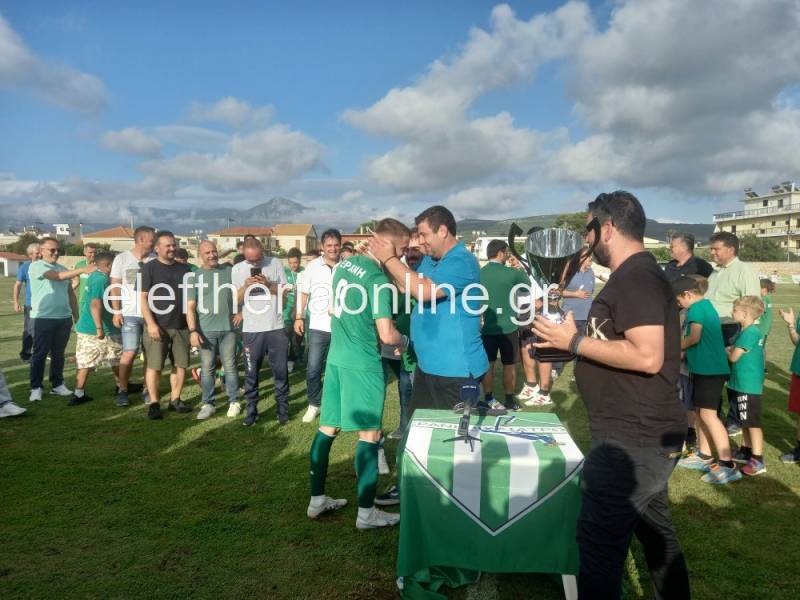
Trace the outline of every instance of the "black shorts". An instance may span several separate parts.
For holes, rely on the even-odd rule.
[[[739,392],[734,390],[730,390],[735,396],[742,427],[749,428],[761,428],[762,399],[762,395],[758,394],[748,394]]]
[[[418,367],[415,373],[409,410],[409,416],[417,409],[452,410],[461,400],[461,388],[468,379],[464,377],[448,377],[428,374]]]
[[[483,346],[490,362],[495,362],[499,351],[502,365],[512,365],[516,364],[519,353],[519,335],[516,331],[509,334],[482,335]]]
[[[692,374],[692,403],[696,409],[707,409],[718,410],[721,400],[721,395],[725,382],[729,378],[725,375],[706,375]]]

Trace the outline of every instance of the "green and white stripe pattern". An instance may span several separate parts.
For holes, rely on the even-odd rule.
[[[473,418],[470,434],[482,441],[474,443],[473,449],[463,441],[448,441],[456,436],[458,416],[453,415],[453,423],[417,418],[412,421],[407,437],[404,451],[436,487],[488,533],[496,536],[544,503],[579,473],[583,464],[583,455],[554,414],[530,413],[516,416]]]

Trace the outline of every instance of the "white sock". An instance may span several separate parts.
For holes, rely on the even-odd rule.
[[[368,519],[372,513],[375,509],[374,505],[373,507],[367,508],[358,507],[358,518],[363,519]]]
[[[322,505],[325,501],[326,497],[326,495],[322,494],[324,495],[312,496],[311,496],[310,500],[310,504],[313,506],[318,506]]]
[[[76,388],[74,392],[74,395],[79,398],[83,397],[84,395],[84,390],[82,389],[78,389]]]

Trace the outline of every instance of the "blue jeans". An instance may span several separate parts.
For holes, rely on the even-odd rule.
[[[30,389],[42,388],[43,384],[44,372],[46,360],[49,353],[51,360],[49,373],[50,385],[54,388],[64,384],[63,373],[66,347],[71,333],[72,318],[57,319],[47,318],[35,318],[31,320],[34,339],[30,370]]]
[[[24,320],[22,338],[22,348],[19,357],[24,360],[28,360],[32,357],[33,340],[32,325],[30,316],[31,306],[24,306],[23,312],[24,316]]]
[[[281,421],[288,420],[289,412],[289,405],[288,401],[289,391],[287,362],[288,348],[288,341],[283,328],[267,332],[243,332],[245,373],[245,398],[247,402],[247,414],[258,415],[257,409],[259,386],[259,373],[266,355],[273,375],[274,389],[278,419]]]
[[[413,388],[414,372],[409,372],[402,368],[402,361],[398,360],[384,359],[383,362],[395,376],[397,381],[400,409],[400,430],[405,432],[410,416],[409,409]]]
[[[318,407],[321,405],[322,385],[322,376],[325,362],[330,344],[331,334],[323,331],[310,329],[308,336],[307,383],[307,392],[309,405]]]
[[[239,389],[238,372],[236,362],[236,340],[237,336],[235,331],[203,331],[201,334],[203,338],[203,342],[200,348],[202,402],[214,405],[215,397],[215,383],[216,361],[218,356],[225,372],[224,382],[229,402],[237,402]]]

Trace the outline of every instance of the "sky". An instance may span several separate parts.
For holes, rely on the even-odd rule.
[[[650,218],[682,222],[710,222],[714,213],[739,208],[745,186],[765,193],[773,184],[800,178],[800,3],[796,0],[641,0],[490,2],[437,0],[397,2],[51,2],[20,0],[0,2],[0,212],[20,219],[110,221],[140,207],[248,207],[280,195],[309,207],[302,220],[354,222],[389,216],[409,221],[428,205],[445,204],[460,218],[504,218],[582,210],[599,192],[625,188],[637,194]]]

